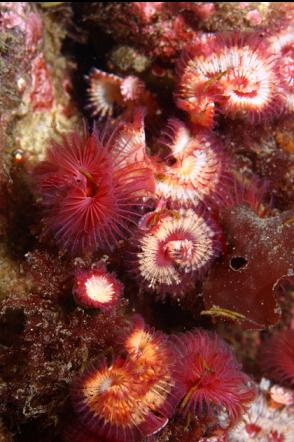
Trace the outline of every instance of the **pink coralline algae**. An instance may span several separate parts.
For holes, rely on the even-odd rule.
[[[42,20],[39,14],[32,5],[24,2],[0,2],[0,22],[1,48],[1,71],[0,75],[1,87],[1,91],[0,100],[2,109],[1,118],[5,119],[7,111],[14,108],[20,103],[20,99],[30,94],[32,89],[33,75],[33,69],[36,73],[36,68],[38,57],[43,57],[41,47],[43,27]]]
[[[21,32],[25,33],[25,44],[27,50],[33,53],[40,42],[42,34],[42,21],[39,15],[36,11],[30,10],[26,2],[1,2],[1,29],[11,29],[18,28]]]
[[[51,75],[45,61],[44,57],[41,53],[33,60],[32,65],[32,88],[30,94],[30,99],[33,106],[33,110],[42,110],[44,111],[49,110],[52,108],[54,101],[54,95]]]
[[[201,32],[240,31],[240,29],[247,31],[258,31],[270,28],[275,30],[290,23],[293,18],[293,8],[291,4],[278,2],[278,4],[261,2],[237,2],[233,5],[226,2],[144,2],[106,3],[99,2],[94,4],[85,3],[82,9],[87,25],[92,29],[102,28],[104,32],[111,35],[117,44],[126,44],[135,46],[145,53],[148,57],[159,60],[164,63],[173,63],[184,48]]]
[[[18,92],[28,104],[31,102],[33,110],[50,111],[54,103],[54,92],[53,81],[49,66],[45,58],[42,46],[43,30],[43,25],[42,20],[38,12],[31,6],[24,2],[10,3],[1,2],[0,18],[1,30],[7,29],[11,33],[15,32],[18,37],[23,36],[23,59],[18,62],[27,70],[25,72],[19,73],[16,79]]]

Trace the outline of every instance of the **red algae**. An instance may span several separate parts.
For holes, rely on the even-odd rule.
[[[81,424],[77,425],[75,422],[75,425],[69,425],[63,432],[63,441],[66,442],[98,442],[97,434],[93,433],[88,430]],[[107,442],[107,440],[102,438],[103,437],[99,436],[99,442]]]
[[[32,252],[28,252],[25,256],[26,261],[23,265],[25,273],[28,275],[31,281],[31,285],[35,288],[35,293],[37,293],[44,298],[46,298],[57,301],[64,298],[64,294],[70,288],[70,284],[72,272],[72,265],[65,259],[58,257],[52,253],[40,249],[36,249]]]
[[[174,59],[179,53],[185,44],[190,41],[194,34],[194,30],[187,22],[182,14],[174,14],[173,10],[174,6],[171,2],[154,2],[150,3],[144,2],[129,2],[121,4],[109,3],[106,6],[101,3],[91,6],[89,3],[83,13],[88,22],[94,24],[98,23],[103,28],[108,30],[119,43],[136,43],[143,52],[150,56],[154,57],[158,56],[164,60]],[[155,5],[150,8],[150,4]]]
[[[262,29],[278,29],[282,26],[287,26],[293,18],[293,8],[287,3],[245,2],[238,2],[232,4],[228,2],[213,3],[209,2],[140,2],[110,3],[106,5],[99,3],[92,4],[86,3],[81,7],[80,12],[85,18],[86,28],[95,29],[99,28],[111,35],[117,44],[127,44],[137,47],[150,58],[158,58],[161,62],[173,63],[187,45],[201,32],[228,32],[244,30],[258,33]]]
[[[43,298],[36,294],[29,294],[24,297],[12,296],[1,302],[1,338],[2,352],[1,357],[2,371],[1,412],[13,419],[20,425],[29,420],[42,418],[45,426],[51,425],[65,406],[67,387],[77,375],[88,359],[92,358],[97,352],[106,350],[113,339],[117,339],[118,331],[115,325],[123,331],[125,324],[122,315],[117,313],[113,315],[88,315],[80,309],[66,312],[62,307],[62,303]]]

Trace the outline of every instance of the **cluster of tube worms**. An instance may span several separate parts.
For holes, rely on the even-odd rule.
[[[168,120],[151,150],[146,140],[144,117],[155,115],[159,108],[156,98],[139,78],[131,75],[124,78],[94,68],[86,78],[88,82],[89,106],[93,117],[108,118],[107,124],[84,129],[83,134],[74,133],[49,147],[46,159],[36,166],[33,174],[40,200],[45,210],[42,238],[53,238],[60,249],[74,256],[92,257],[99,250],[112,254],[120,242],[128,238],[126,267],[135,278],[139,287],[162,300],[169,296],[173,299],[183,298],[195,289],[195,284],[202,281],[213,262],[225,253],[224,233],[217,217],[218,209],[246,203],[260,216],[266,216],[266,209],[262,208],[262,191],[258,197],[257,182],[236,181],[230,159],[221,141],[213,131],[219,117],[243,121],[247,124],[269,120],[292,110],[293,56],[291,33],[284,32],[276,36],[261,39],[246,35],[206,35],[199,37],[183,54],[177,62],[177,77],[174,96],[176,107],[188,113],[188,121],[174,117]],[[201,329],[169,337],[146,327],[142,318],[136,317],[133,328],[122,344],[124,354],[109,362],[104,360],[81,376],[72,387],[72,404],[80,424],[64,433],[66,440],[81,440],[81,433],[91,441],[103,436],[108,441],[124,442],[135,441],[159,432],[174,414],[185,416],[189,414],[214,421],[213,426],[223,412],[222,428],[227,429],[237,422],[255,396],[255,388],[251,380],[243,373],[227,345],[217,336]],[[117,308],[124,287],[101,261],[90,266],[76,270],[73,292],[75,301],[84,308],[97,308],[107,311]],[[287,377],[287,369],[293,374],[293,368],[285,355],[280,364],[286,375],[274,368],[274,373]]]
[[[147,156],[142,111],[136,110],[132,124],[122,121],[109,133],[99,134],[95,128],[92,134],[85,133],[82,137],[76,134],[64,139],[63,145],[54,144],[48,151],[47,158],[35,168],[34,177],[46,211],[43,235],[53,235],[58,245],[74,255],[92,253],[98,249],[112,251],[117,241],[132,234],[131,246],[135,257],[131,265],[146,286],[152,290],[165,293],[185,292],[185,285],[193,287],[193,281],[203,275],[211,262],[222,253],[222,231],[208,209],[210,202],[221,201],[224,196],[229,174],[223,150],[211,141],[208,134],[192,136],[182,122],[173,120],[168,127],[171,151],[176,162],[171,165],[157,157]]]
[[[127,4],[88,5],[89,9],[97,7],[99,24],[132,46],[118,47],[105,57],[108,61],[88,70],[84,77],[86,101],[83,126],[50,142],[43,158],[30,164],[28,184],[41,223],[31,229],[35,250],[26,254],[32,291],[25,302],[12,297],[2,308],[5,322],[15,302],[21,331],[32,337],[20,341],[25,355],[27,342],[37,341],[42,359],[58,359],[61,344],[54,341],[54,351],[46,348],[47,335],[35,333],[38,323],[47,322],[65,344],[64,380],[70,393],[65,408],[71,418],[64,418],[60,407],[56,413],[60,417],[59,434],[64,442],[176,442],[180,441],[217,442],[279,442],[291,440],[294,402],[294,364],[293,325],[289,325],[265,334],[254,346],[260,350],[254,361],[257,376],[249,376],[226,341],[216,332],[211,331],[219,317],[251,329],[273,324],[280,318],[275,296],[289,282],[293,288],[293,205],[282,207],[291,192],[288,188],[293,172],[286,160],[280,165],[270,155],[273,149],[264,134],[272,130],[278,144],[291,154],[293,147],[287,136],[294,129],[289,120],[294,110],[294,39],[291,25],[275,16],[270,32],[210,32],[194,31],[195,23],[212,23],[220,5],[209,3],[132,2]],[[44,78],[44,91],[51,92],[44,58],[37,65],[30,98],[33,111],[50,108],[54,100],[44,100],[40,78]],[[281,171],[285,163],[287,168],[280,206],[267,194],[266,167]],[[240,3],[250,31],[267,18],[262,3],[252,10],[249,3]],[[182,313],[179,325],[162,325],[153,311],[166,307]],[[142,70],[114,68],[119,51],[130,56],[130,65],[140,56],[146,65]],[[254,137],[256,131],[259,136],[256,149],[243,153]],[[32,366],[40,367],[40,378],[46,369],[31,356]],[[25,156],[21,155],[16,167],[25,169]],[[36,397],[45,402],[47,390]],[[272,383],[257,382],[265,375]],[[227,339],[233,343],[235,330]],[[163,328],[159,331],[146,323]],[[279,189],[273,178],[270,184]],[[111,28],[112,11],[115,19]],[[79,355],[79,341],[83,349]]]
[[[118,357],[108,364],[106,360],[102,360],[96,368],[92,368],[76,381],[72,388],[72,402],[79,422],[78,431],[88,433],[94,439],[100,436],[112,441],[132,442],[157,433],[164,428],[176,411],[185,417],[190,412],[214,421],[220,412],[227,413],[227,428],[239,418],[255,395],[255,388],[248,376],[244,374],[228,346],[217,336],[200,329],[184,334],[169,337],[161,332],[155,331],[146,326],[142,318],[137,315],[132,320],[131,330],[122,340],[122,346],[127,355]],[[70,427],[65,433],[65,440],[76,440],[76,427]]]

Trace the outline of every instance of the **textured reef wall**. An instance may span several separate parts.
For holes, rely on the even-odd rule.
[[[81,442],[280,442],[293,440],[294,412],[294,122],[294,3],[281,2],[149,2],[101,3],[37,2],[0,2],[0,413],[0,441]]]

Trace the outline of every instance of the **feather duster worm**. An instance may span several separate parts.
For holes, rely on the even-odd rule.
[[[53,234],[58,245],[72,254],[91,252],[98,248],[112,249],[118,240],[124,237],[129,232],[131,225],[136,226],[136,222],[142,202],[141,197],[148,195],[154,191],[154,181],[152,172],[145,163],[134,160],[131,164],[125,165],[123,150],[119,153],[112,154],[113,145],[116,135],[119,137],[119,131],[112,134],[105,140],[95,130],[90,134],[85,130],[83,134],[74,133],[64,138],[62,144],[54,143],[48,150],[46,160],[42,162],[35,168],[34,173],[36,188],[42,199],[42,203],[47,212],[44,221],[46,234]]]
[[[285,407],[281,408],[273,407],[268,403],[264,394],[260,393],[251,405],[246,413],[242,416],[242,420],[230,431],[226,440],[230,442],[292,442],[293,438],[294,417],[290,407]]]
[[[142,80],[135,76],[130,75],[125,78],[93,68],[90,73],[86,78],[89,85],[87,90],[89,97],[89,104],[87,107],[92,111],[92,115],[102,118],[106,117],[110,117],[117,111],[129,108],[133,108],[140,104],[144,105],[148,108],[153,101],[152,97],[149,91],[147,91]]]
[[[283,96],[285,107],[287,112],[294,112],[294,31],[290,28],[276,35],[272,36],[269,40],[270,45],[272,52],[279,55],[280,57],[277,62],[280,76],[281,78],[281,89],[283,92]]]
[[[100,364],[98,368],[89,371],[77,380],[72,390],[72,396],[74,408],[82,423],[87,429],[98,436],[106,437],[112,441],[125,441],[125,442],[137,440],[141,436],[140,425],[145,424],[147,418],[150,412],[147,408],[144,409],[139,401],[140,393],[140,385],[136,378],[131,365],[118,358],[109,366],[105,363]]]
[[[201,202],[208,203],[224,201],[228,195],[229,172],[228,163],[221,145],[216,138],[206,131],[202,131],[192,134],[186,126],[180,120],[172,119],[168,121],[167,128],[163,131],[160,142],[170,150],[170,154],[166,161],[153,161],[153,165],[156,182],[156,195],[168,202],[170,207],[195,207]]]
[[[241,372],[241,368],[230,349],[218,336],[200,329],[196,329],[191,332],[175,336],[174,339],[179,356],[178,361],[178,381],[183,384],[185,392],[182,401],[180,405],[180,409],[185,416],[189,412],[199,416],[208,415],[213,415],[221,411],[225,411],[229,418],[230,423],[234,423],[238,419],[255,396],[255,391],[248,376]]]
[[[144,120],[145,112],[143,108],[136,108],[128,120],[120,120],[119,129],[118,127],[117,133],[112,143],[112,155],[120,157],[120,164],[124,166],[136,162],[141,161],[149,165],[150,161],[147,154],[147,150],[145,133]]]
[[[102,264],[97,264],[96,266],[92,266],[91,269],[80,269],[76,272],[74,289],[73,291],[76,302],[82,306],[90,308],[99,308],[106,311],[114,308],[120,297],[122,290],[122,283],[119,282],[113,274],[107,272],[106,267]]]
[[[176,96],[176,102],[178,107],[189,112],[192,121],[204,127],[212,127],[216,110],[231,118],[241,118],[252,122],[270,118],[280,111],[282,106],[281,92],[278,87],[280,77],[274,57],[265,42],[255,37],[234,34],[225,38],[212,36],[183,56],[179,63],[179,81]]]
[[[89,84],[87,91],[89,95],[89,109],[91,109],[93,116],[100,116],[101,118],[109,116],[112,116],[115,108],[123,105],[123,98],[120,91],[121,78],[113,74],[107,73],[102,71],[98,69],[92,69],[91,73],[86,78]]]
[[[109,367],[104,361],[96,369],[91,369],[78,379],[72,389],[72,399],[74,408],[81,423],[87,431],[100,437],[104,437],[112,442],[124,442],[139,441],[145,436],[155,434],[167,424],[169,418],[173,413],[180,397],[176,392],[174,374],[174,354],[165,336],[146,328],[143,320],[139,317],[135,317],[133,327],[129,335],[125,338],[124,346],[128,354],[127,359],[116,359]]]
[[[171,346],[167,336],[162,333],[145,326],[143,318],[136,314],[133,321],[133,328],[123,343],[130,359],[134,365],[137,378],[141,381],[142,389],[145,384],[146,390],[146,395],[143,399],[152,403],[156,413],[166,417],[171,417],[180,398],[180,391],[175,384],[175,354]]]
[[[177,212],[171,210],[161,209],[147,215],[141,223],[142,230],[138,233],[136,259],[137,272],[140,279],[148,289],[163,295],[167,293],[178,294],[184,293],[188,286],[193,286],[194,278],[201,278],[213,260],[220,255],[223,246],[221,230],[211,217],[204,211],[195,211],[191,209],[181,209]]]
[[[261,179],[256,176],[254,176],[249,179],[237,173],[234,178],[229,196],[226,200],[227,207],[230,207],[238,205],[244,205],[248,206],[251,210],[261,218],[267,217],[271,214],[272,204],[271,199],[266,198],[269,190],[269,185],[267,181]]]
[[[261,366],[264,373],[271,379],[280,384],[286,384],[294,386],[294,330],[281,330],[275,332],[270,338],[263,343],[261,350]]]
[[[195,46],[184,52],[180,58],[177,65],[177,71],[179,79],[175,95],[177,106],[190,114],[191,121],[201,126],[209,128],[213,126],[216,107],[216,102],[221,100],[222,92],[217,81],[218,63],[218,59],[214,53],[215,47],[215,37],[211,35],[209,36],[204,36],[195,42]],[[212,66],[209,67],[210,62]]]
[[[123,79],[120,88],[121,94],[125,102],[139,100],[139,99],[143,94],[145,90],[145,87],[143,82],[137,77],[130,75]]]

